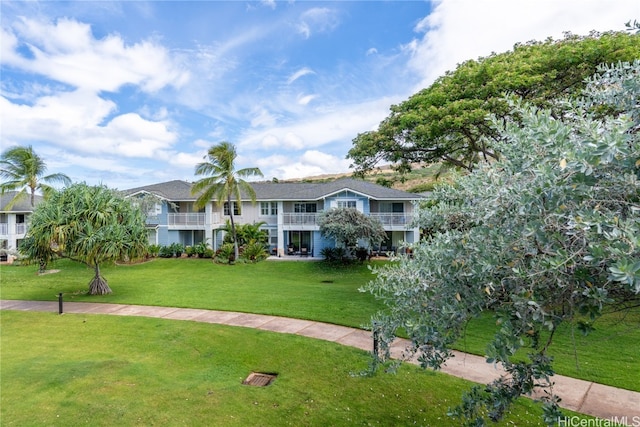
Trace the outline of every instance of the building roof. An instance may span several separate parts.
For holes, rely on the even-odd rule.
[[[0,212],[12,212],[16,213],[23,212],[32,212],[34,208],[31,205],[30,196],[31,195],[27,194],[14,204],[11,209],[6,209],[7,206],[14,198],[19,192],[15,191],[10,191],[0,195]],[[35,205],[37,206],[38,203],[43,200],[42,196],[35,194]]]
[[[254,182],[250,183],[256,193],[256,200],[261,201],[270,201],[283,200],[287,201],[320,200],[343,191],[351,191],[378,200],[415,200],[422,197],[416,194],[389,188],[365,181],[348,178],[344,178],[333,181],[322,183],[288,183]],[[123,191],[127,195],[133,195],[143,193],[151,193],[166,200],[177,201],[195,201],[196,197],[190,193],[192,184],[185,181],[175,180],[131,189]],[[248,197],[243,194],[243,198]]]
[[[151,193],[163,199],[174,201],[181,201],[196,200],[195,196],[191,195],[191,190],[192,184],[188,182],[180,180],[171,181],[134,188],[122,191],[129,196],[144,193]]]

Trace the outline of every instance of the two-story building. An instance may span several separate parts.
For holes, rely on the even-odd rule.
[[[335,242],[325,239],[320,233],[317,221],[319,214],[328,209],[344,207],[355,208],[367,215],[379,218],[387,233],[387,241],[382,244],[381,250],[391,251],[400,246],[401,242],[413,243],[419,239],[419,229],[412,224],[414,204],[421,196],[356,179],[341,179],[330,182],[322,183],[273,183],[269,182],[251,183],[256,195],[256,204],[252,203],[246,195],[242,195],[242,203],[232,202],[232,207],[226,203],[219,205],[213,200],[202,209],[194,209],[194,203],[197,197],[191,194],[192,183],[177,180],[125,190],[128,198],[151,193],[160,201],[148,216],[149,240],[151,244],[167,245],[173,243],[189,245],[205,242],[215,249],[219,248],[224,238],[224,227],[232,208],[236,223],[264,223],[261,227],[269,233],[269,242],[272,252],[281,255],[304,252],[319,255],[322,248],[335,246]]]
[[[34,211],[31,205],[30,196],[22,198],[10,208],[8,206],[15,197],[17,192],[11,191],[0,195],[0,238],[1,260],[6,260],[7,251],[16,253],[21,240],[25,237],[27,230],[27,222],[29,215]],[[36,205],[42,200],[42,196],[36,195],[35,200]]]

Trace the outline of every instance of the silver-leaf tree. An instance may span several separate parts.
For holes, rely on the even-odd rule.
[[[412,343],[407,354],[417,356],[424,367],[439,368],[451,355],[451,346],[460,338],[467,322],[487,311],[496,317],[495,335],[487,342],[486,361],[502,364],[508,374],[485,387],[474,387],[450,413],[461,418],[469,425],[483,425],[486,419],[499,420],[516,398],[538,391],[543,396],[545,421],[552,426],[560,415],[557,397],[552,392],[553,366],[550,348],[559,325],[569,322],[587,334],[605,308],[637,302],[640,291],[640,115],[637,110],[640,97],[640,61],[601,67],[598,74],[590,80],[581,98],[559,101],[561,116],[512,98],[509,102],[520,123],[494,120],[492,124],[502,137],[497,161],[480,165],[474,172],[460,177],[453,184],[440,186],[418,210],[418,221],[429,237],[414,246],[414,256],[378,269],[377,278],[364,288],[384,301],[388,309],[373,318],[381,327],[385,357],[397,330],[403,327]]]

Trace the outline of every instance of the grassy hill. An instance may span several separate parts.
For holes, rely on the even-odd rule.
[[[437,164],[422,164],[414,166],[413,170],[402,177],[389,166],[383,166],[376,168],[365,176],[365,180],[392,188],[405,191],[417,193],[425,192],[431,190],[436,182],[446,180],[449,174],[445,170],[443,173],[441,165]],[[298,179],[280,180],[280,182],[329,182],[340,178],[351,177],[353,173],[344,173],[340,174],[327,174],[307,177]],[[442,173],[438,178],[438,172]]]

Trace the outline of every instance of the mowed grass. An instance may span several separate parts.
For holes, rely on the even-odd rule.
[[[102,269],[102,274],[108,281],[114,293],[103,296],[85,296],[93,271],[84,265],[66,260],[59,260],[49,265],[49,269],[61,271],[54,274],[37,275],[37,266],[1,266],[0,271],[2,282],[0,294],[3,299],[53,300],[62,292],[66,301],[86,301],[199,308],[257,313],[315,320],[348,326],[359,327],[370,322],[370,317],[383,306],[368,293],[362,293],[357,290],[374,278],[367,265],[331,266],[322,262],[267,261],[254,264],[219,265],[203,259],[159,259],[140,264],[108,266]]]
[[[462,394],[472,384],[457,378],[404,365],[396,375],[382,373],[369,377],[357,375],[368,366],[369,356],[366,352],[332,343],[292,335],[184,321],[127,317],[2,311],[1,411],[2,426],[153,426],[342,426],[365,425],[394,426],[438,426],[459,424],[446,416],[448,408],[457,404]],[[529,399],[521,399],[502,425],[530,426],[541,425],[541,410]],[[278,373],[275,382],[265,388],[240,384],[252,371]]]
[[[562,324],[554,336],[548,353],[554,357],[554,371],[559,374],[640,392],[640,309],[636,308],[625,312],[607,313],[594,322],[595,331],[585,336],[568,324]],[[485,355],[486,341],[496,333],[496,319],[488,313],[486,315],[469,323],[464,337],[455,348],[459,350],[481,355]],[[518,354],[524,356],[529,351],[524,347]]]
[[[38,276],[36,266],[0,266],[0,297],[6,299],[55,300],[59,292],[65,292],[65,301],[84,301],[186,307],[258,313],[313,320],[355,327],[361,327],[369,323],[372,315],[385,307],[370,294],[358,292],[359,288],[374,278],[367,265],[331,266],[321,262],[282,262],[268,261],[255,264],[217,265],[208,260],[194,259],[158,259],[144,264],[106,267],[103,272],[114,292],[106,296],[91,296],[85,295],[93,271],[82,265],[64,259],[51,264],[50,269],[60,269],[58,273]],[[554,357],[554,369],[559,374],[640,392],[640,308],[629,312],[606,315],[595,323],[596,331],[585,337],[566,326],[559,330],[549,351]],[[469,323],[465,338],[458,343],[459,350],[484,356],[486,344],[496,331],[495,321],[490,314]]]

